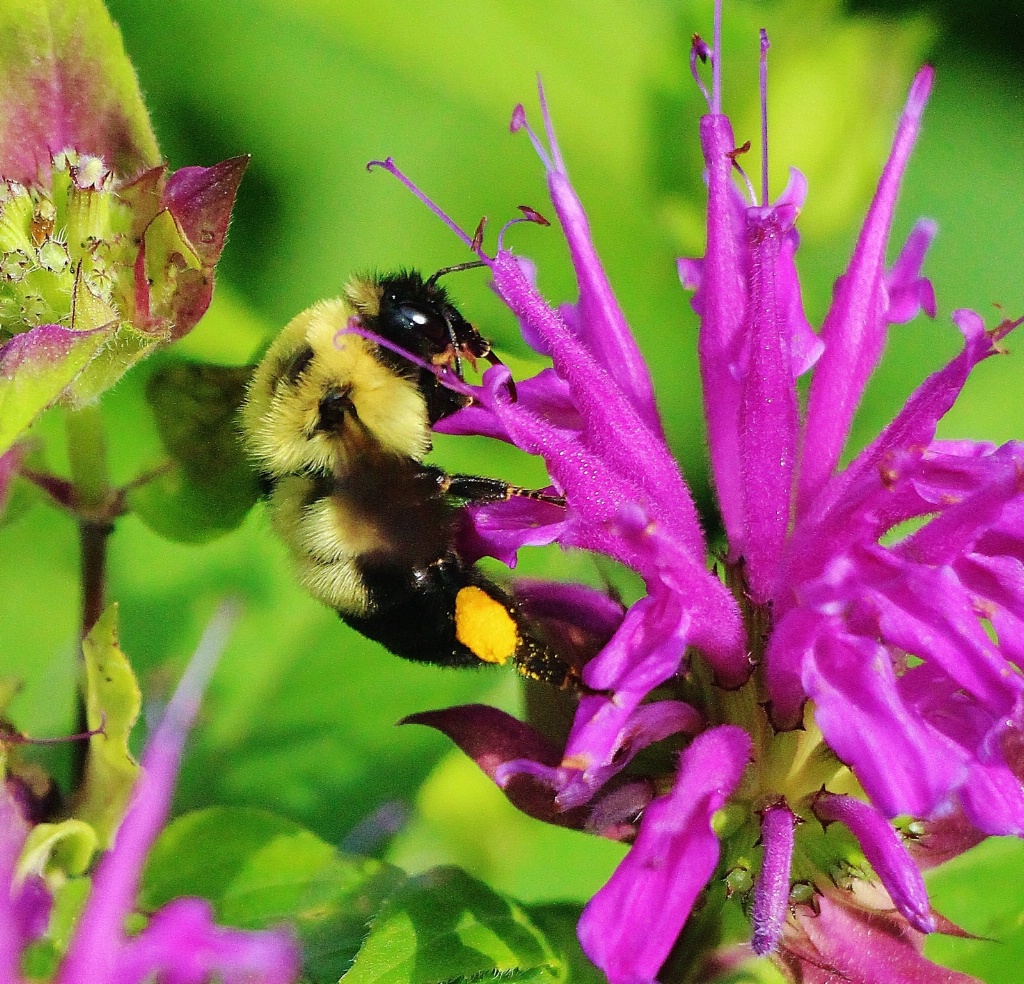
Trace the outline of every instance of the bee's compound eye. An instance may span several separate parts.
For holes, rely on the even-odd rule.
[[[332,431],[340,429],[343,425],[347,416],[356,416],[355,406],[350,397],[351,387],[329,390],[321,399],[319,405],[319,414],[316,429],[318,431]]]
[[[443,318],[433,311],[425,311],[411,304],[402,304],[396,308],[395,313],[398,320],[409,330],[415,332],[440,348],[444,348],[448,341],[448,330],[447,325]]]
[[[400,318],[411,326],[419,327],[428,323],[430,319],[429,315],[412,305],[404,304],[397,307],[397,313]]]

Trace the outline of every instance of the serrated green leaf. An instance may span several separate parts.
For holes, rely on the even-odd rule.
[[[344,978],[345,984],[429,984],[501,973],[518,980],[564,980],[564,963],[525,908],[455,868],[442,866],[412,879],[388,899],[372,924],[366,942],[360,950],[351,971]]]
[[[301,941],[305,974],[316,984],[333,984],[348,970],[365,938],[369,922],[387,898],[406,878],[399,870],[375,860],[348,856],[334,850],[325,864],[303,868],[296,865],[294,846],[279,839],[255,853],[224,896],[222,909],[225,922],[250,928],[288,921],[295,927]]]
[[[289,820],[256,809],[215,807],[179,817],[164,830],[151,852],[143,880],[141,905],[152,911],[174,898],[186,895],[205,897],[214,906],[218,922],[251,930],[287,921],[295,928],[302,944],[305,976],[317,984],[336,981],[349,966],[366,935],[369,919],[405,877],[399,870],[378,861],[346,855]]]
[[[134,174],[158,162],[158,151],[131,63],[125,53],[120,35],[101,0],[6,0],[0,7],[0,174],[27,184],[37,179],[40,168],[48,166],[50,156],[68,148],[101,157],[121,174]]]
[[[39,414],[61,397],[107,342],[114,328],[105,328],[88,331],[76,331],[57,325],[42,325],[14,337],[0,347],[0,454],[6,451]]]
[[[176,359],[158,368],[148,380],[146,395],[156,420],[160,438],[171,459],[173,467],[166,473],[132,491],[128,503],[150,528],[169,539],[187,543],[207,540],[237,527],[259,496],[256,475],[246,459],[239,437],[237,415],[252,368],[211,365]]]
[[[99,846],[105,849],[113,840],[139,771],[139,766],[128,748],[129,735],[141,708],[141,695],[133,672],[118,643],[118,608],[114,603],[103,614],[83,641],[87,719],[90,730],[102,728],[102,732],[90,737],[83,782],[73,809],[75,817],[87,822],[95,829]]]

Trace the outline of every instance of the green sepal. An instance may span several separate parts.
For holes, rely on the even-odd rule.
[[[128,738],[141,709],[141,694],[133,672],[118,643],[118,607],[113,603],[102,615],[83,641],[85,669],[85,695],[87,720],[90,730],[103,729],[90,737],[83,782],[76,795],[72,812],[75,817],[89,823],[95,829],[99,845],[104,850],[111,844],[127,804],[140,768],[129,749]]]
[[[68,402],[73,406],[81,406],[95,401],[130,369],[152,351],[159,342],[151,336],[139,331],[128,322],[113,325],[107,343],[74,381],[67,393]]]
[[[144,248],[145,276],[149,287],[149,305],[152,310],[173,310],[175,296],[182,285],[203,268],[200,258],[169,210],[165,209],[157,213],[146,230],[143,238]]]
[[[524,906],[492,890],[456,867],[439,867],[411,879],[389,898],[371,924],[369,934],[344,980],[345,984],[432,984],[501,974],[512,980],[565,981],[565,961]]]
[[[257,500],[259,492],[257,478],[246,457],[240,439],[238,412],[253,367],[227,367],[171,358],[153,373],[147,384],[146,395],[155,417],[159,435],[172,464],[167,472],[129,492],[128,505],[152,530],[169,539],[182,542],[203,542],[236,528]]]

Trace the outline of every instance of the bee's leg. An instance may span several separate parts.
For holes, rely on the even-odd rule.
[[[510,373],[506,384],[510,399],[512,403],[518,402],[518,395],[515,383]],[[504,365],[498,356],[490,350],[489,345],[486,352],[481,353],[481,357],[485,358],[491,365]]]
[[[591,688],[583,682],[579,670],[537,639],[524,635],[514,657],[514,662],[517,672],[524,677],[552,686],[558,689],[573,691],[582,695],[612,696],[612,691]]]
[[[564,497],[537,490],[527,489],[512,485],[499,479],[478,476],[462,475],[441,475],[438,480],[442,493],[456,498],[475,503],[498,502],[520,497],[561,506],[565,505]]]

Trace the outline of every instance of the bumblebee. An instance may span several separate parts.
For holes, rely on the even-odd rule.
[[[287,546],[300,581],[313,596],[336,610],[345,622],[401,658],[455,667],[511,663],[522,675],[561,687],[578,686],[578,671],[545,640],[543,625],[527,618],[513,597],[460,556],[455,546],[462,505],[523,495],[561,505],[563,500],[487,478],[448,474],[423,462],[431,447],[431,426],[470,401],[442,385],[435,373],[405,357],[406,353],[429,366],[443,366],[462,379],[462,360],[497,362],[489,343],[460,314],[437,281],[440,275],[465,266],[443,270],[426,280],[414,272],[351,280],[342,297],[318,303],[293,319],[273,342],[251,378],[240,415],[246,448],[256,466],[273,527]]]

